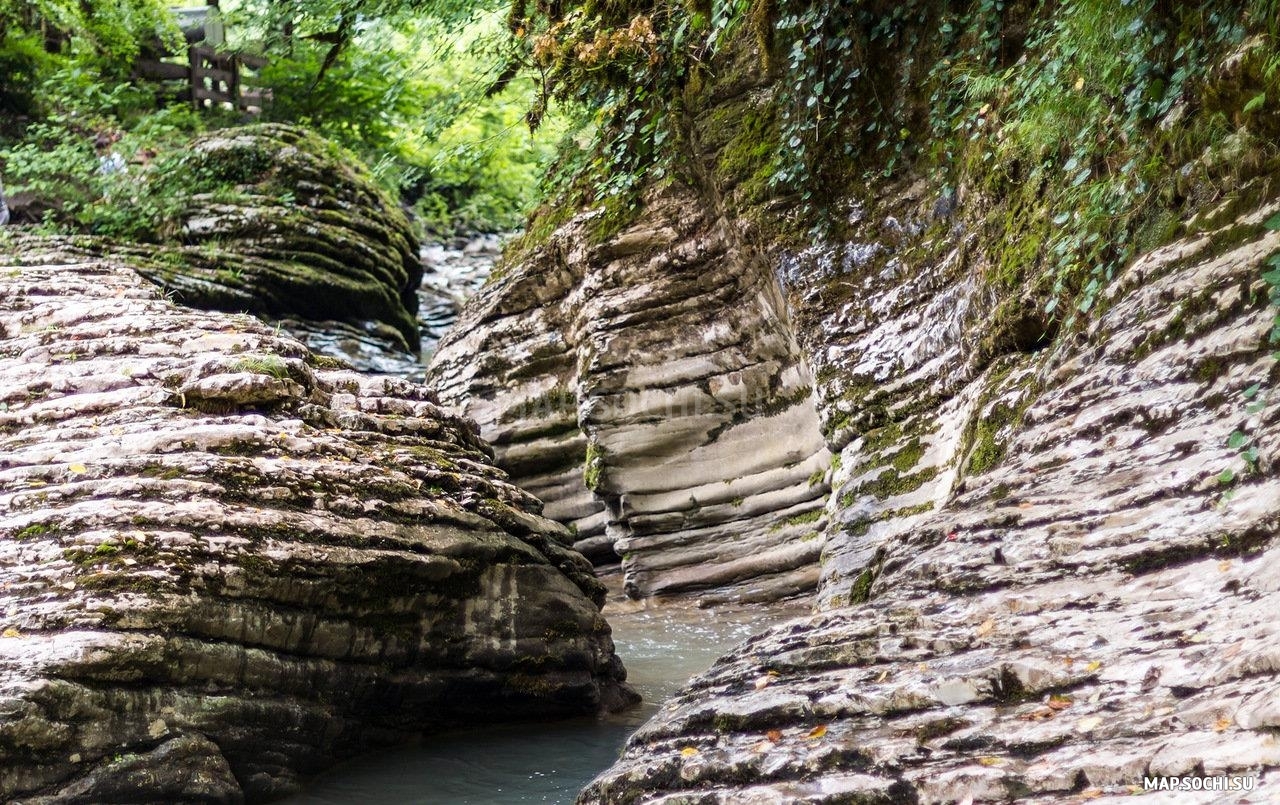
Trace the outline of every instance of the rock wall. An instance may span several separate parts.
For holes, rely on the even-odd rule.
[[[1107,308],[1084,333],[1059,336],[1050,349],[992,355],[992,327],[980,339],[964,317],[937,317],[928,311],[981,309],[981,288],[946,271],[951,249],[932,250],[942,262],[898,263],[897,276],[818,272],[821,260],[791,273],[797,295],[813,298],[834,275],[867,289],[887,277],[897,284],[867,296],[874,304],[829,306],[850,327],[823,341],[837,361],[847,394],[826,394],[825,418],[848,430],[831,501],[820,599],[826,611],[754,637],[690,685],[631,740],[621,760],[583,793],[582,802],[864,802],[1045,801],[1131,794],[1149,776],[1246,774],[1259,788],[1233,801],[1271,801],[1280,760],[1277,707],[1280,584],[1280,483],[1272,447],[1280,441],[1279,366],[1266,342],[1274,318],[1260,274],[1264,258],[1280,249],[1280,235],[1260,225],[1280,208],[1275,178],[1266,175],[1239,189],[1240,197],[1269,200],[1243,214],[1232,204],[1186,222],[1187,237],[1136,259],[1111,287]],[[1237,430],[1261,450],[1252,471],[1228,438]],[[891,361],[875,352],[876,332],[903,346]],[[955,322],[956,332],[938,331],[937,321]],[[906,316],[897,302],[915,298]]]
[[[598,214],[580,215],[526,255],[515,257],[472,301],[433,359],[430,376],[443,401],[477,422],[515,483],[545,501],[547,515],[576,528],[579,548],[600,560],[620,555],[628,593],[638,597],[704,591],[707,599],[766,600],[808,591],[816,584],[829,454],[820,435],[808,363],[793,333],[776,278],[768,263],[692,189],[676,185],[650,195],[643,220],[608,238],[592,237]]]
[[[600,610],[604,590],[561,526],[540,516],[538,502],[506,481],[470,425],[444,412],[421,385],[347,372],[248,316],[191,311],[174,306],[116,255],[89,257],[58,242],[8,237],[0,269],[0,768],[0,799],[10,802],[232,802],[262,800],[294,790],[303,777],[364,747],[459,722],[591,713],[631,701]]]

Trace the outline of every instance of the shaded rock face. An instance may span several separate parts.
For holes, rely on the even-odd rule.
[[[144,276],[174,292],[177,301],[197,308],[347,322],[408,351],[417,351],[420,339],[416,315],[422,268],[413,231],[399,207],[373,184],[351,155],[301,129],[276,123],[215,132],[195,140],[181,170],[154,176],[157,192],[172,193],[189,188],[194,194],[184,216],[154,236],[173,245],[156,255],[149,250],[135,263]]]
[[[1272,801],[1280,759],[1276,612],[1280,610],[1280,479],[1265,448],[1252,472],[1228,442],[1234,430],[1261,446],[1280,442],[1279,367],[1265,342],[1273,317],[1260,276],[1262,260],[1280,248],[1280,236],[1260,226],[1280,205],[1273,202],[1245,215],[1222,210],[1189,222],[1187,238],[1137,259],[1111,287],[1107,308],[1085,333],[1057,338],[1050,350],[995,350],[962,314],[953,333],[938,332],[924,309],[990,310],[979,285],[947,271],[948,248],[930,250],[942,263],[898,264],[895,285],[874,291],[882,273],[867,280],[873,302],[803,307],[826,291],[820,264],[785,264],[800,321],[829,319],[827,384],[845,383],[838,394],[824,388],[824,419],[841,453],[824,552],[819,614],[774,628],[726,656],[673,700],[630,741],[621,760],[583,792],[582,802],[847,802],[1062,801],[1073,796],[1127,795],[1148,776],[1244,774],[1257,779],[1257,790],[1229,801]],[[892,333],[903,349],[892,361],[872,350],[875,332]],[[1245,196],[1275,198],[1266,178],[1243,190]],[[1240,476],[1228,486],[1218,476],[1228,466]]]
[[[362,747],[456,722],[594,712],[629,700],[600,605],[605,592],[561,526],[538,515],[538,501],[509,484],[470,425],[444,412],[421,385],[343,371],[249,317],[176,308],[117,257],[87,258],[50,241],[11,241],[0,272],[0,800],[19,802],[235,802],[268,798],[297,788],[300,778]]]
[[[474,297],[432,361],[430,375],[444,402],[477,421],[512,480],[547,503],[546,514],[577,529],[579,549],[602,561],[621,556],[627,591],[637,597],[712,590],[707,599],[767,600],[811,590],[816,581],[828,452],[820,436],[809,367],[794,336],[774,273],[693,191],[677,187],[652,195],[643,221],[594,246],[587,233],[596,223],[591,213],[578,217],[531,253],[515,259]]]

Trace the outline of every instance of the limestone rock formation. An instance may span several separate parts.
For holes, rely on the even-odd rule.
[[[690,190],[653,193],[642,221],[602,240],[590,233],[601,224],[594,212],[577,217],[527,254],[517,256],[474,297],[434,357],[430,376],[443,401],[476,421],[515,483],[546,502],[546,514],[577,529],[579,549],[598,558],[620,555],[627,591],[635,597],[705,591],[708,599],[767,600],[811,590],[816,582],[828,453],[819,432],[809,365],[791,331],[776,277],[768,265]]]
[[[840,260],[786,265],[790,291],[802,315],[831,317],[821,332],[834,367],[823,374],[847,393],[824,392],[827,431],[844,444],[832,499],[818,614],[774,628],[731,653],[663,708],[630,742],[621,761],[589,786],[581,801],[618,803],[1063,801],[1065,797],[1127,796],[1149,776],[1246,774],[1258,787],[1227,802],[1271,801],[1280,765],[1279,717],[1280,479],[1270,447],[1280,442],[1280,366],[1266,343],[1273,316],[1260,275],[1263,258],[1280,250],[1280,235],[1260,225],[1280,207],[1275,201],[1241,215],[1230,205],[1187,222],[1188,237],[1136,259],[1111,287],[1106,309],[1084,333],[1060,337],[1040,351],[1034,335],[994,350],[966,311],[991,311],[979,285],[947,270],[951,249],[932,250],[943,262],[840,271]],[[819,300],[835,279],[865,284],[855,300],[805,308],[801,300]],[[1265,175],[1240,191],[1242,198],[1274,199],[1275,183]],[[1264,446],[1253,465],[1240,455],[1242,442]],[[1219,793],[1177,801],[1221,801]],[[960,315],[930,316],[941,307]]]
[[[538,515],[539,503],[509,483],[469,424],[444,412],[424,386],[346,371],[248,316],[179,309],[113,254],[91,257],[53,241],[10,238],[0,268],[0,799],[9,802],[235,802],[268,798],[295,789],[301,778],[360,748],[458,722],[594,712],[629,700],[600,605],[604,591],[563,527]]]
[[[180,165],[149,177],[159,195],[192,194],[179,219],[161,221],[150,237],[168,245],[165,250],[141,249],[135,264],[145,276],[173,291],[178,302],[198,308],[337,321],[358,325],[407,351],[418,349],[417,291],[423,274],[416,239],[403,213],[394,202],[379,190],[350,154],[301,129],[278,123],[215,131],[196,140]]]

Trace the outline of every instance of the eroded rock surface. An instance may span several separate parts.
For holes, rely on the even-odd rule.
[[[600,224],[591,214],[579,216],[530,253],[515,258],[474,297],[432,361],[431,377],[443,400],[477,421],[512,480],[547,503],[546,514],[577,529],[579,549],[599,559],[620,555],[629,593],[636,596],[712,591],[707,597],[764,600],[810,591],[816,582],[828,453],[819,432],[809,367],[791,330],[776,278],[766,262],[738,241],[734,229],[708,209],[692,191],[676,189],[652,196],[644,220],[602,241],[589,233]]]
[[[599,609],[605,592],[563,527],[538,515],[538,502],[506,481],[470,425],[444,412],[423,386],[344,371],[250,317],[179,309],[114,256],[91,258],[52,241],[8,241],[0,274],[0,800],[19,802],[232,802],[258,800],[295,789],[301,777],[361,748],[459,721],[587,713],[627,701],[622,669]]]
[[[166,245],[164,250],[139,249],[136,266],[146,277],[171,290],[180,303],[205,309],[251,312],[274,317],[293,316],[316,321],[334,320],[356,325],[408,352],[417,350],[420,338],[416,315],[422,270],[416,239],[405,216],[348,153],[304,130],[277,123],[216,131],[196,140],[181,167],[152,176],[157,194],[195,193],[179,218],[164,221],[151,236]]]
[[[1189,237],[1137,259],[1111,287],[1109,307],[1084,334],[1060,337],[1051,349],[991,349],[989,339],[965,337],[963,314],[951,336],[933,329],[944,317],[903,316],[902,294],[915,296],[907,310],[982,308],[980,288],[928,263],[898,266],[897,292],[826,308],[848,325],[827,328],[832,383],[865,376],[881,385],[825,396],[828,432],[846,442],[832,500],[820,600],[827,611],[773,629],[734,651],[682,692],[631,740],[621,761],[584,792],[583,802],[851,802],[1058,801],[1129,795],[1148,776],[1243,774],[1258,778],[1258,789],[1228,801],[1272,801],[1280,758],[1280,626],[1280,481],[1271,447],[1280,442],[1280,369],[1265,340],[1274,316],[1260,275],[1263,259],[1280,249],[1280,236],[1260,226],[1280,205],[1271,203],[1241,217],[1212,213],[1189,223]],[[812,300],[832,274],[793,272],[792,294]],[[877,353],[858,338],[875,331],[898,333],[899,354]],[[1247,467],[1234,431],[1261,448],[1254,468]],[[1246,192],[1273,198],[1265,176]],[[1218,793],[1187,796],[1176,801],[1221,801]]]

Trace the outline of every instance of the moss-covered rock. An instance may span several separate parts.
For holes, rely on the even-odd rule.
[[[141,252],[138,268],[147,278],[173,291],[176,301],[198,308],[382,325],[410,351],[419,348],[416,295],[423,274],[416,239],[404,214],[374,183],[352,154],[302,129],[275,123],[218,131],[197,139],[186,153],[149,177],[153,192],[166,195],[187,194],[190,199],[179,218],[157,222],[149,237],[162,243],[163,249]]]

